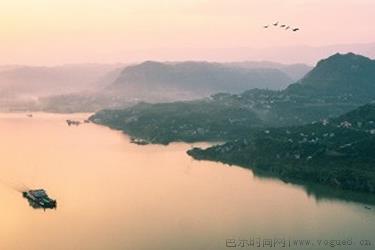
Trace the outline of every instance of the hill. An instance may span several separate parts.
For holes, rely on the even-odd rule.
[[[286,181],[297,182],[301,181],[319,183],[345,189],[364,192],[375,193],[375,157],[372,153],[375,149],[375,104],[363,106],[338,118],[302,126],[279,128],[272,128],[253,131],[246,137],[206,149],[194,148],[187,153],[197,159],[218,161],[241,166],[267,172],[277,176]]]
[[[288,87],[287,92],[299,94],[311,94],[329,96],[344,96],[355,101],[355,98],[366,98],[365,102],[372,100],[375,95],[375,61],[363,56],[362,56],[349,53],[344,55],[340,54],[336,54],[324,60],[321,60],[314,69],[310,71],[307,75],[298,82]]]
[[[110,92],[130,98],[134,98],[149,101],[156,99],[161,100],[173,100],[194,99],[211,95],[218,92],[239,93],[252,88],[277,89],[282,89],[286,87],[294,81],[284,73],[277,69],[269,68],[254,68],[250,69],[241,67],[237,67],[216,63],[198,62],[164,63],[148,61],[141,64],[127,67],[123,70],[117,80],[106,89]]]
[[[233,136],[239,133],[246,133],[250,128],[262,126],[262,122],[253,111],[243,112],[242,107],[226,105],[220,102],[208,100],[200,100],[202,101],[180,102],[176,102],[172,104],[165,103],[157,104],[153,104],[141,103],[129,108],[121,110],[105,110],[98,112],[89,119],[96,123],[106,125],[112,128],[121,130],[135,137],[140,138],[148,142],[166,144],[173,141],[186,141],[190,142],[203,140],[208,141],[228,139],[233,139]],[[226,118],[228,113],[231,114],[230,118]]]

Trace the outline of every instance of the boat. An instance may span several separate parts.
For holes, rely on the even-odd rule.
[[[69,126],[73,125],[78,126],[82,123],[79,121],[71,120],[67,119],[69,120],[66,120],[66,122],[68,125]]]
[[[22,193],[24,198],[26,198],[29,202],[30,206],[32,206],[34,208],[42,208],[44,209],[49,208],[51,209],[56,208],[57,204],[56,200],[49,198],[45,190],[43,189],[34,189],[36,190],[31,190],[25,191]]]
[[[131,138],[131,143],[139,145],[148,145],[149,143],[148,141],[138,138]]]

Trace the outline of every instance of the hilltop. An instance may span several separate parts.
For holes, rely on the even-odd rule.
[[[326,59],[320,61],[314,69],[309,72],[306,76],[296,83],[287,88],[286,92],[290,93],[310,95],[337,96],[345,96],[353,101],[357,98],[367,98],[363,101],[366,102],[373,99],[375,95],[375,61],[363,56],[347,53],[349,54],[336,54]]]

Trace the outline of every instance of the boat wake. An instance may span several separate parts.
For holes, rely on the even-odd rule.
[[[8,188],[18,192],[22,193],[26,191],[31,190],[25,184],[18,182],[7,181],[0,179],[0,184]]]

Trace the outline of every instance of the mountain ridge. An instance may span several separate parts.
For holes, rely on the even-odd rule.
[[[217,63],[201,62],[194,62],[190,61],[186,62],[168,63],[164,63],[152,61],[147,61],[137,65],[126,67],[114,83],[107,88],[108,91],[116,92],[118,94],[124,93],[126,95],[145,100],[148,95],[161,95],[166,94],[166,90],[172,92],[180,93],[191,97],[187,99],[207,96],[219,92],[239,93],[247,89],[258,87],[274,89],[282,89],[294,81],[280,70],[271,68],[264,68],[249,69]]]

